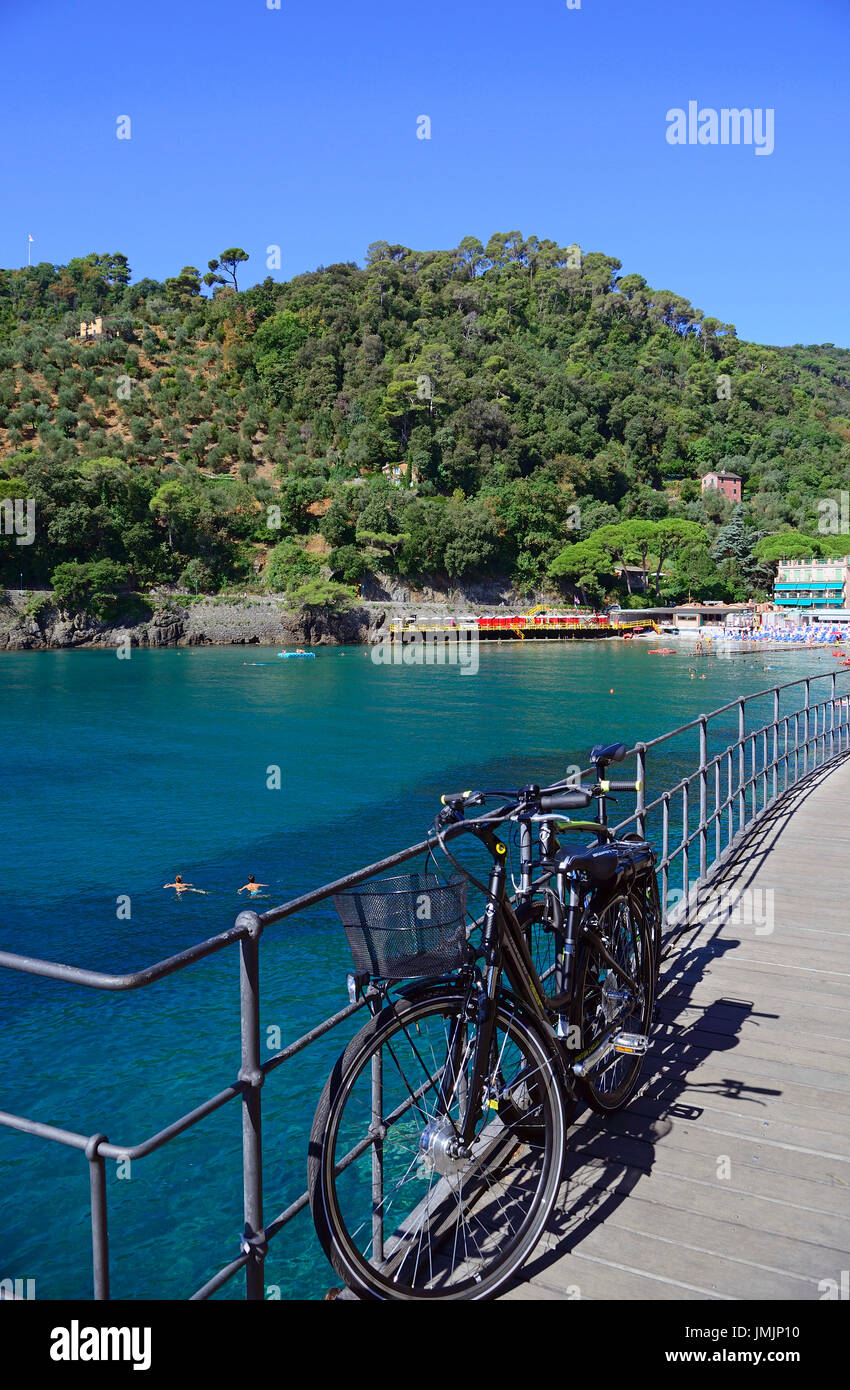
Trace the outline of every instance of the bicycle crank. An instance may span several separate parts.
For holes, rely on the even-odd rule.
[[[617,1055],[643,1055],[648,1051],[649,1039],[647,1035],[617,1031],[612,1031],[583,1059],[573,1064],[572,1072],[581,1079],[586,1079],[613,1064]]]

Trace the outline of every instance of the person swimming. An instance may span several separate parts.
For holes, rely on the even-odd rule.
[[[206,888],[196,888],[193,883],[183,883],[183,878],[182,873],[175,873],[174,879],[174,883],[164,883],[163,888],[176,888],[176,895],[180,895],[184,892],[202,892],[206,894]]]
[[[176,874],[174,882],[163,885],[164,888],[174,888],[178,895],[188,891],[205,894],[207,890],[201,890],[190,883],[184,882],[181,874]]]
[[[270,886],[263,883],[256,883],[253,873],[246,884],[238,890],[239,894],[247,890],[250,896],[255,896],[262,887]]]

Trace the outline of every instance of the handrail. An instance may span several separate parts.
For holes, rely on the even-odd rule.
[[[814,771],[850,752],[850,669],[804,677],[740,697],[652,739],[633,745],[626,757],[637,759],[639,787],[635,812],[612,828],[619,833],[634,825],[645,836],[649,821],[660,821],[661,850],[657,866],[668,945],[685,927],[693,900],[735,852],[743,835],[795,786]],[[194,1301],[208,1298],[244,1268],[247,1299],[263,1299],[263,1264],[268,1244],[309,1202],[306,1191],[271,1221],[264,1223],[262,1179],[261,1089],[269,1074],[372,1002],[370,996],[358,998],[264,1061],[259,1060],[259,943],[265,929],[367,879],[429,852],[429,841],[421,841],[260,914],[243,909],[231,928],[161,961],[128,973],[116,974],[0,951],[0,967],[111,992],[128,991],[148,986],[238,942],[241,960],[240,995],[242,1054],[237,1080],[155,1133],[130,1146],[110,1142],[105,1134],[85,1135],[30,1118],[0,1112],[1,1126],[68,1146],[86,1154],[90,1175],[94,1297],[109,1299],[109,1254],[104,1161],[144,1158],[239,1096],[242,1102],[244,1227],[239,1257],[230,1260],[191,1296]],[[648,754],[694,729],[699,731],[697,764],[648,802],[646,796]],[[737,738],[709,756],[709,727],[733,709],[738,713]],[[748,706],[772,696],[772,719],[748,731],[746,724]],[[671,844],[671,812],[675,798],[681,798],[682,830],[678,843]],[[781,695],[804,686],[802,706],[780,713]],[[678,857],[682,863],[682,890],[670,888],[670,868]],[[819,681],[829,681],[829,695],[812,704],[812,685]],[[447,839],[469,831],[476,822],[447,827]],[[690,850],[698,843],[699,869],[692,874]],[[848,678],[847,692],[837,694],[837,681]],[[573,780],[567,777],[554,786],[569,787]],[[695,782],[699,797],[690,797]]]

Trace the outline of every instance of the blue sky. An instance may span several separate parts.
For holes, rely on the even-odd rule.
[[[847,289],[850,0],[651,0],[582,0],[578,10],[562,0],[413,0],[409,3],[282,0],[278,11],[257,0],[0,0],[0,43],[5,59],[0,104],[0,265],[25,265],[28,233],[34,235],[33,259],[61,263],[92,250],[126,252],[135,278],[174,275],[186,263],[201,268],[226,245],[242,245],[251,255],[241,287],[266,276],[266,246],[281,246],[280,279],[335,261],[362,261],[369,242],[381,239],[421,249],[455,245],[464,236],[516,230],[616,256],[653,285],[683,294],[706,313],[736,324],[740,336],[771,343],[850,343],[850,302]],[[670,146],[666,113],[693,100],[703,108],[773,108],[776,149],[760,157],[752,146]],[[117,117],[131,117],[131,140],[116,139]],[[417,140],[417,116],[430,117],[431,139]]]

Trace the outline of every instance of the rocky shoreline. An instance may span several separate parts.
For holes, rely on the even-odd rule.
[[[283,597],[252,596],[196,598],[161,592],[148,596],[153,611],[144,616],[120,614],[112,622],[101,622],[86,614],[64,615],[53,605],[49,591],[22,594],[7,591],[0,601],[0,650],[44,650],[78,648],[114,648],[128,642],[133,647],[248,645],[306,646],[317,645],[368,644],[395,622],[412,619],[431,620],[468,614],[504,611],[508,599],[527,608],[530,602],[506,590],[502,599],[485,603],[476,595],[459,591],[443,594],[427,590],[414,597],[408,589],[397,593],[385,590],[382,597],[366,597],[341,613],[290,608]]]

